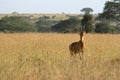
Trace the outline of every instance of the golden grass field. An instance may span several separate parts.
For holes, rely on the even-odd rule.
[[[120,71],[120,35],[118,34],[86,34],[85,37],[85,45],[84,60],[80,60],[78,55],[74,56],[76,57],[71,58],[68,47],[72,42],[80,40],[79,39],[79,35],[77,34],[67,34],[47,33],[12,33],[14,34],[6,33],[0,33],[0,80],[120,80],[120,75],[119,77]]]

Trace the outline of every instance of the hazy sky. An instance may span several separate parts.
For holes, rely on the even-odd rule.
[[[0,13],[10,13],[14,12],[23,13],[63,13],[61,12],[68,13],[80,13],[80,11],[82,8],[89,7],[93,9],[94,11],[94,13],[101,13],[103,10],[105,2],[109,0],[0,0]]]

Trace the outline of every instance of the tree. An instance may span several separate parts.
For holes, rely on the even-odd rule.
[[[92,32],[94,29],[93,22],[93,18],[91,14],[85,14],[83,17],[82,21],[81,19],[82,30],[86,31],[88,34],[88,32]]]
[[[105,4],[105,7],[104,8],[103,13],[99,14],[99,17],[98,15],[97,20],[98,18],[100,23],[96,23],[96,27],[95,31],[97,32],[108,33],[114,33],[112,32],[116,33],[119,33],[120,32],[119,29],[120,31],[118,24],[119,26],[120,20],[120,0],[115,0],[111,1],[107,1]],[[110,25],[114,23],[116,25]]]
[[[83,25],[83,30],[87,32],[87,33],[93,31],[94,27],[93,29],[93,19],[92,15],[88,14],[85,14],[83,17],[82,22],[81,20],[82,27]]]
[[[88,34],[88,32],[92,32],[94,28],[93,23],[93,16],[89,13],[94,11],[90,8],[84,8],[80,11],[84,12],[84,15],[82,21],[81,19],[82,30],[86,31]]]
[[[36,27],[37,27],[39,32],[50,32],[51,31],[51,27],[56,24],[58,23],[58,21],[50,19],[49,17],[45,16],[41,17],[40,17],[38,21],[36,23]]]
[[[112,0],[115,2],[120,2],[120,0]]]
[[[37,30],[37,29],[34,23],[31,22],[23,17],[13,16],[9,17],[5,17],[0,20],[0,31],[14,32],[36,32]]]
[[[16,14],[16,15],[20,13],[16,12],[12,12],[12,14]]]
[[[90,8],[84,8],[80,11],[84,12],[84,14],[91,14],[89,13],[94,11]]]
[[[113,33],[114,31],[114,26],[109,24],[108,22],[99,22],[101,23],[96,23],[95,27],[96,26],[95,32],[100,33]]]
[[[75,32],[79,30],[81,26],[80,22],[82,21],[78,18],[76,17],[72,17],[66,20],[61,21],[57,24],[53,26],[52,27],[52,31],[57,32],[64,32],[62,33],[71,32]]]
[[[115,27],[116,33],[120,33],[120,25],[118,25]]]
[[[120,21],[120,2],[115,2],[107,1],[105,4],[105,6],[102,14],[99,15],[99,19],[100,18],[111,20],[115,20]]]

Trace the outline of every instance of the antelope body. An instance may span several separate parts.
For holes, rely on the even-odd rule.
[[[77,54],[79,54],[81,60],[83,58],[84,48],[84,33],[82,31],[80,34],[80,40],[77,42],[75,42],[69,45],[69,49],[71,54],[71,56],[73,56]],[[81,54],[82,52],[82,56]]]

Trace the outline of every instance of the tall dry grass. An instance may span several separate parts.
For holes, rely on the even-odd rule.
[[[8,34],[0,33],[0,80],[120,80],[120,75],[119,77],[120,71],[120,35],[114,34],[86,34],[85,37],[85,45],[86,43],[85,49],[84,60],[80,61],[79,59],[79,55],[74,56],[76,57],[71,58],[70,55],[68,48],[69,44],[75,41],[79,41],[79,35],[75,34],[67,34],[39,33],[20,33]]]

